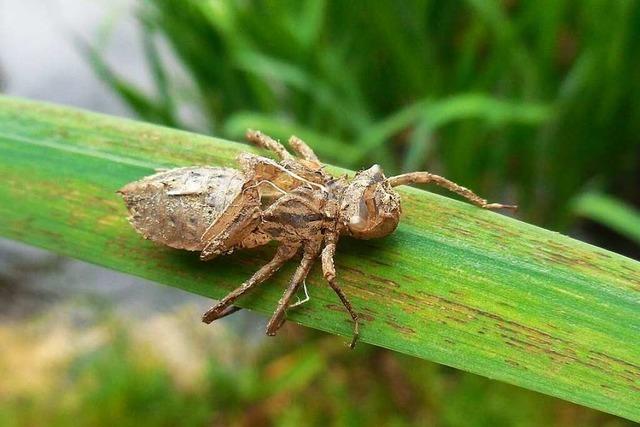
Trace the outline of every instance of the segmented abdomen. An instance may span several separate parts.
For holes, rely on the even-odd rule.
[[[129,220],[133,227],[146,238],[174,248],[199,251],[204,247],[201,237],[205,231],[226,209],[240,191],[245,179],[241,172],[230,168],[208,167],[184,167],[158,173],[128,184],[120,190],[130,213]]]

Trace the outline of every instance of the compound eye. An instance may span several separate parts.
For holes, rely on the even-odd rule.
[[[356,214],[350,217],[349,222],[350,228],[357,229],[363,229],[366,225],[368,219],[369,211],[366,203],[364,199],[365,198],[361,198],[359,202],[358,207]]]
[[[355,215],[350,218],[349,223],[350,227],[360,229],[364,225],[364,221],[363,218],[357,215]]]
[[[375,164],[369,170],[371,173],[371,181],[372,183],[376,183],[380,182],[384,180],[384,176],[382,168],[379,165]]]

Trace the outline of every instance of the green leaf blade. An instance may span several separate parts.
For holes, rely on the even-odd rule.
[[[336,261],[340,283],[363,319],[362,336],[363,341],[517,385],[639,421],[638,397],[640,392],[640,266],[638,262],[540,228],[417,189],[402,189],[404,214],[400,228],[388,238],[368,241],[341,240]],[[22,100],[0,97],[0,235],[216,299],[235,288],[271,256],[272,247],[242,252],[207,263],[200,262],[195,254],[157,246],[138,236],[126,221],[126,209],[115,191],[126,183],[152,172],[154,167],[199,164],[233,166],[235,156],[242,151],[257,151],[249,146],[112,117]],[[333,293],[325,285],[317,267],[309,278],[311,301],[288,314],[289,320],[332,333],[350,336],[352,324]],[[294,266],[290,265],[239,305],[265,313],[271,313]]]

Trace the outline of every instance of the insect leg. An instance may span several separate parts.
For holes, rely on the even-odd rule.
[[[293,156],[288,152],[284,146],[277,141],[259,131],[249,129],[246,133],[246,139],[251,142],[258,146],[269,150],[274,152],[278,156],[280,160],[293,159]]]
[[[215,320],[228,314],[227,309],[241,296],[270,277],[287,261],[294,256],[300,246],[295,246],[281,245],[278,249],[273,259],[261,268],[249,279],[222,299],[214,306],[209,309],[202,317],[202,321],[206,323],[210,323]]]
[[[229,251],[242,244],[243,240],[251,235],[260,221],[260,216],[259,207],[251,206],[241,211],[229,224],[224,223],[222,224],[215,223],[203,234],[202,239],[206,244],[200,254],[200,259],[204,261],[210,260],[221,254]],[[224,225],[227,225],[226,229],[222,232],[217,231]],[[224,221],[224,218],[219,219]]]
[[[497,203],[489,203],[484,199],[475,194],[470,190],[451,181],[443,177],[427,172],[413,172],[391,177],[387,180],[392,187],[402,185],[406,185],[418,183],[424,184],[433,183],[448,190],[460,195],[479,207],[487,209],[500,209],[504,208],[516,210],[518,206],[509,205],[505,205]]]
[[[286,309],[290,306],[290,301],[304,281],[310,270],[318,254],[318,251],[309,251],[305,250],[302,260],[291,279],[287,289],[279,301],[276,310],[268,323],[266,330],[266,334],[270,336],[274,336],[285,320]]]
[[[231,306],[229,307],[228,307],[218,316],[216,320],[226,317],[238,311],[242,310],[242,308],[237,306]]]
[[[359,319],[350,302],[338,284],[336,278],[336,274],[334,260],[336,245],[335,243],[328,243],[322,251],[322,261],[323,275],[331,287],[336,293],[344,306],[352,317],[354,324],[354,331],[352,340],[349,346],[352,350],[354,348],[359,337]]]
[[[288,143],[297,154],[304,159],[310,161],[314,162],[319,164],[320,162],[318,158],[314,152],[304,141],[299,138],[295,136],[291,136],[288,141]]]

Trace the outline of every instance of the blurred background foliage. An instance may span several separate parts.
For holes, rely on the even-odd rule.
[[[151,327],[128,324],[112,317],[80,333],[71,333],[58,316],[52,316],[12,332],[11,345],[18,351],[25,342],[37,343],[39,353],[58,347],[57,341],[75,343],[60,354],[49,355],[48,368],[41,363],[33,366],[30,374],[38,377],[25,390],[24,383],[3,354],[0,359],[3,384],[0,388],[0,425],[8,427],[27,426],[215,426],[289,426],[516,426],[527,427],[550,426],[613,427],[632,426],[631,422],[522,389],[370,346],[362,345],[352,352],[338,339],[289,325],[278,336],[278,345],[248,342],[239,329],[219,328],[215,343],[194,331],[192,311],[183,310],[181,314],[173,313]],[[167,332],[181,335],[178,346],[166,344]],[[0,327],[0,343],[8,338]],[[14,357],[25,356],[14,350]]]
[[[640,191],[640,57],[636,52],[640,34],[640,3],[632,0],[493,0],[410,0],[404,1],[278,0],[141,0],[137,5],[137,21],[153,87],[141,87],[104,55],[112,34],[118,30],[118,14],[104,24],[93,41],[78,43],[98,75],[143,120],[239,140],[248,126],[284,139],[293,133],[307,140],[326,161],[355,170],[379,162],[389,174],[420,169],[441,173],[491,199],[520,204],[520,219],[568,233],[640,260]],[[11,388],[19,382],[12,362],[0,356],[0,426],[42,425],[257,426],[345,425],[350,426],[631,426],[630,422],[518,388],[362,344],[351,353],[340,339],[288,324],[276,340],[246,340],[246,332],[230,319],[215,326],[221,337],[185,337],[199,330],[192,309],[171,340],[165,336],[167,324],[136,335],[137,325],[116,320],[96,323],[101,339],[89,339],[90,345],[76,347],[87,338],[63,336],[76,350],[58,361],[48,383],[40,392]],[[26,331],[0,328],[0,338],[14,349],[20,339],[39,346],[51,340],[50,322],[40,319]],[[173,343],[170,351],[157,345]],[[172,362],[165,358],[178,351]]]

